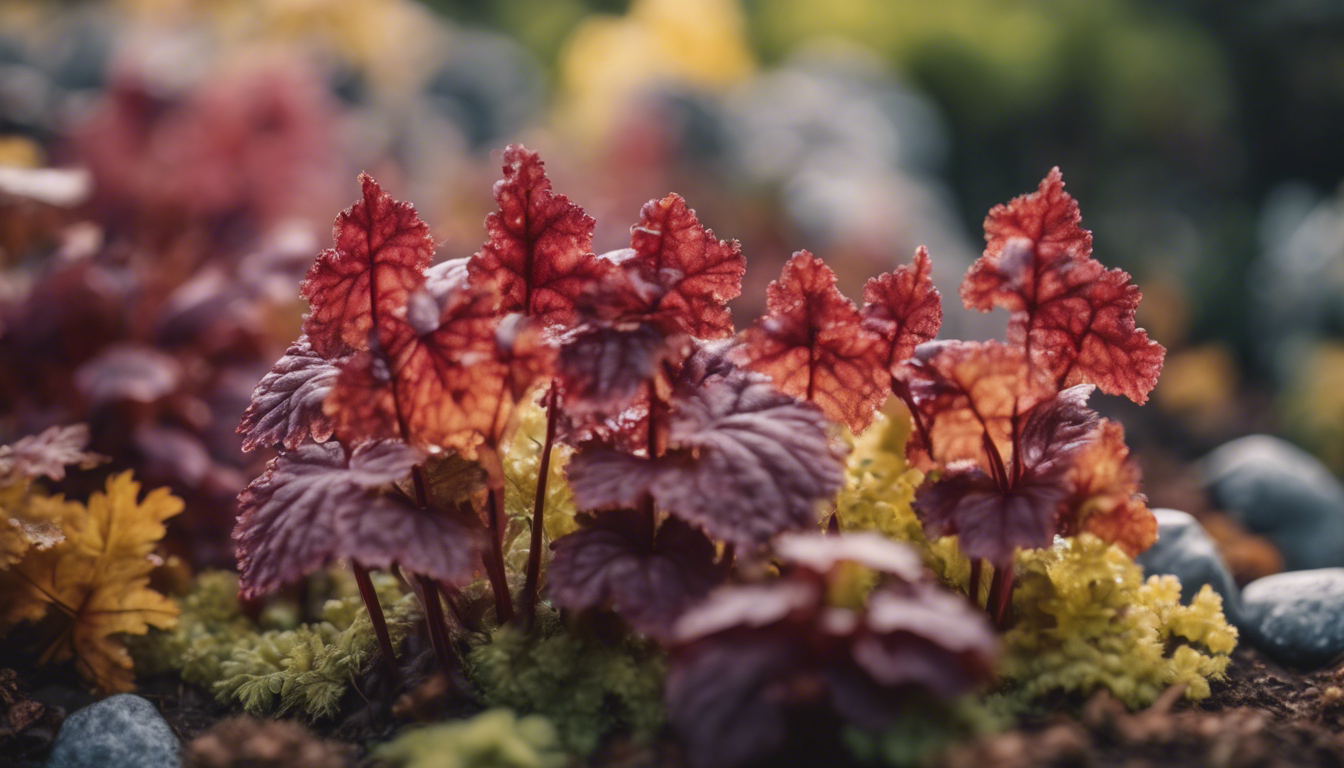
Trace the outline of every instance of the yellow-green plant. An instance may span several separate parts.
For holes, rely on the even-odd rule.
[[[505,708],[494,708],[470,718],[405,731],[394,740],[377,748],[374,753],[375,757],[405,768],[560,768],[568,763],[569,758],[562,748],[556,729],[546,718],[536,715],[517,717],[513,711]]]

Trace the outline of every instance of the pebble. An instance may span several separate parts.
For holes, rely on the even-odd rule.
[[[1344,656],[1344,567],[1280,573],[1262,578],[1247,585],[1241,592],[1241,628],[1253,643],[1272,658],[1285,665],[1307,669],[1325,666]]]
[[[1158,538],[1155,544],[1136,558],[1147,575],[1175,575],[1180,579],[1182,590],[1182,601],[1188,604],[1204,584],[1208,584],[1223,597],[1224,613],[1235,625],[1240,617],[1240,601],[1236,584],[1229,570],[1221,558],[1215,543],[1196,518],[1185,512],[1172,509],[1154,509],[1158,524]]]
[[[45,768],[179,768],[181,742],[150,701],[132,694],[118,694],[79,710],[66,718],[45,763]]]
[[[1292,571],[1344,566],[1344,485],[1313,456],[1284,440],[1264,435],[1253,435],[1229,442],[1212,452],[1204,461],[1205,480],[1215,504],[1230,513],[1251,531],[1265,536],[1281,551],[1287,570]]]

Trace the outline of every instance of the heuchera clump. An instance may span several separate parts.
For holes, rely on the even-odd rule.
[[[986,221],[987,249],[961,285],[967,308],[1011,312],[1006,342],[935,341],[943,315],[928,253],[868,282],[860,306],[840,294],[830,267],[802,250],[768,289],[768,313],[738,333],[726,303],[739,295],[746,262],[738,242],[719,240],[677,194],[647,203],[632,228],[630,246],[598,255],[592,248],[594,221],[553,189],[536,154],[518,145],[507,148],[483,247],[472,257],[434,263],[434,241],[414,210],[362,175],[362,198],[335,220],[334,247],[319,255],[301,289],[311,306],[301,336],[258,386],[240,428],[246,447],[275,446],[280,454],[243,493],[235,536],[243,595],[260,595],[339,558],[351,561],[386,661],[394,651],[367,569],[400,570],[416,589],[441,663],[452,666],[454,645],[443,610],[479,572],[491,584],[495,616],[511,637],[527,638],[541,598],[547,503],[557,501],[551,453],[563,445],[564,478],[578,515],[567,510],[545,574],[545,596],[569,613],[613,609],[631,628],[669,649],[668,712],[698,765],[731,765],[762,756],[785,741],[787,718],[818,710],[839,727],[880,729],[920,702],[950,702],[991,680],[997,644],[991,623],[1009,624],[1015,553],[1085,532],[1134,554],[1152,543],[1156,530],[1118,426],[1086,406],[1094,388],[1143,403],[1156,381],[1165,351],[1133,323],[1139,295],[1126,273],[1101,267],[1057,168],[1032,193],[992,210]],[[919,482],[912,501],[929,538],[952,536],[971,562],[970,601],[934,582],[911,547],[874,534],[844,533],[846,509],[881,514],[879,484]],[[860,435],[893,395],[908,408],[910,428],[883,431],[905,443],[909,462],[861,470],[854,488],[842,428]],[[518,530],[519,466],[534,476],[526,561],[511,585],[506,547]],[[545,416],[530,445],[516,448],[519,414],[539,407]],[[975,607],[986,562],[994,569],[986,615]]]

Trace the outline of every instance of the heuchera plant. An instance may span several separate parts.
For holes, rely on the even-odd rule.
[[[675,193],[644,205],[627,247],[599,255],[592,250],[593,220],[565,196],[555,193],[535,152],[508,146],[484,245],[473,257],[433,263],[434,242],[413,209],[362,176],[362,198],[335,221],[335,246],[319,255],[301,289],[311,306],[302,335],[258,386],[240,428],[246,447],[275,446],[280,454],[243,493],[235,536],[243,595],[262,594],[340,557],[351,560],[386,661],[394,654],[367,569],[399,569],[413,576],[442,663],[452,660],[442,605],[480,570],[492,586],[497,620],[530,627],[541,590],[543,535],[551,447],[563,442],[574,450],[565,472],[580,514],[579,529],[554,541],[545,585],[552,604],[573,611],[613,608],[633,628],[673,648],[670,714],[702,764],[731,764],[782,740],[785,711],[830,700],[840,718],[866,728],[906,692],[946,701],[988,679],[995,642],[982,613],[928,581],[911,549],[873,535],[821,536],[820,521],[841,530],[833,502],[845,479],[843,427],[860,434],[892,394],[905,403],[914,423],[909,459],[927,473],[914,503],[930,536],[954,535],[973,562],[972,601],[986,561],[995,569],[987,607],[1002,625],[1010,601],[1014,552],[1086,530],[1133,553],[1150,545],[1156,533],[1119,428],[1086,407],[1094,388],[1143,402],[1156,381],[1164,351],[1133,324],[1139,294],[1125,273],[1100,266],[1057,169],[1032,193],[992,210],[986,222],[988,247],[962,284],[967,307],[1011,311],[1006,342],[935,341],[942,312],[928,253],[868,282],[861,307],[841,295],[830,267],[801,250],[768,289],[768,313],[738,334],[726,303],[739,294],[746,261],[737,242],[719,240]],[[514,410],[534,397],[547,412],[528,554],[516,610],[505,562],[504,458],[514,437]],[[757,574],[771,556],[782,566],[782,578],[724,587],[741,552]],[[851,565],[879,575],[855,590]],[[704,700],[708,690],[737,702],[727,710]]]

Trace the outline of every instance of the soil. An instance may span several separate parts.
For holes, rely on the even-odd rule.
[[[1183,701],[1179,688],[1170,690],[1150,708],[1132,714],[1110,696],[1101,693],[1064,714],[1054,714],[1024,723],[1020,729],[997,734],[952,749],[935,763],[943,768],[1027,768],[1034,765],[1062,768],[1188,768],[1285,768],[1314,765],[1344,768],[1344,667],[1307,673],[1281,668],[1245,645],[1235,652],[1226,681],[1214,682],[1212,696],[1196,705]],[[231,713],[205,692],[167,675],[142,680],[138,693],[153,702],[185,744]],[[351,702],[356,714],[339,723],[316,728],[320,737],[358,744],[387,739],[396,725],[384,707],[377,717],[369,718],[370,708]],[[65,681],[46,681],[31,699],[69,712],[93,699]],[[632,765],[647,761],[650,754],[637,752],[616,763]],[[25,744],[25,758],[39,758],[43,750],[30,739]],[[0,757],[0,766],[19,765]]]

